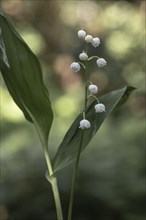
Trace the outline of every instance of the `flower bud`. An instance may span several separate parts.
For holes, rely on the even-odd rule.
[[[91,43],[91,42],[93,38],[91,35],[87,35],[85,38],[85,40],[87,43]]]
[[[95,112],[99,113],[104,112],[105,112],[105,105],[101,103],[100,104],[96,104],[94,108],[95,108]]]
[[[80,71],[81,67],[80,67],[79,63],[75,62],[73,62],[70,67],[70,68],[73,72],[77,72]]]
[[[95,38],[93,38],[91,42],[92,46],[97,47],[98,47],[100,43],[100,39],[97,37]]]
[[[82,52],[79,56],[80,60],[84,60],[84,61],[88,59],[88,55],[84,52]]]
[[[107,63],[105,59],[101,58],[99,58],[99,60],[98,58],[96,62],[99,68],[101,68],[105,66],[106,66]]]
[[[86,34],[87,33],[83,30],[79,30],[78,33],[78,37],[81,38],[85,38]]]
[[[97,86],[92,84],[93,85],[89,85],[88,89],[91,94],[96,94],[98,90]]]
[[[84,119],[80,121],[80,126],[78,127],[82,129],[86,129],[90,128],[91,125],[89,121],[85,119]]]

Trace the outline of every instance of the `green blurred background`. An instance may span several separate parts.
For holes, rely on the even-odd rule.
[[[49,142],[49,149],[52,158],[55,153],[66,131],[76,116],[80,112],[83,95],[83,86],[81,74],[70,72],[70,65],[74,60],[78,61],[78,55],[83,49],[82,43],[77,36],[77,31],[81,28],[85,29],[91,35],[100,37],[102,43],[97,49],[90,47],[89,54],[104,57],[107,61],[107,67],[99,70],[93,62],[90,67],[90,80],[99,86],[99,95],[112,90],[120,88],[126,85],[131,85],[137,88],[128,101],[121,109],[113,113],[106,121],[81,157],[78,180],[76,188],[74,211],[74,220],[145,220],[145,209],[146,192],[145,183],[145,138],[144,134],[145,110],[145,21],[145,1],[80,1],[14,0],[1,0],[1,7],[11,18],[15,27],[39,59],[43,70],[44,81],[49,91],[55,116]],[[11,98],[1,78],[1,149],[1,203],[0,208],[1,220],[56,220],[56,217],[51,187],[45,178],[46,165],[41,145],[34,127],[25,120],[21,112]],[[70,188],[72,165],[58,173],[59,184],[64,213],[66,219]]]

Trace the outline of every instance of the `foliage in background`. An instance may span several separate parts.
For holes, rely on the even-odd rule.
[[[91,1],[84,4],[83,1],[70,3],[64,2],[62,5],[57,2],[53,3],[51,2],[45,3],[39,2],[34,6],[30,1],[26,2],[12,1],[9,5],[5,0],[1,6],[14,18],[19,29],[27,39],[29,46],[32,46],[34,51],[36,50],[43,64],[44,77],[52,91],[51,95],[56,118],[53,127],[53,135],[50,137],[52,154],[53,155],[62,137],[73,118],[79,110],[76,106],[78,106],[82,99],[82,94],[80,88],[82,76],[72,75],[68,67],[73,59],[70,55],[70,50],[75,58],[78,53],[74,48],[76,40],[76,36],[70,41],[71,37],[76,31],[78,27],[85,26],[87,30],[94,34],[104,36],[103,42],[105,43],[101,51],[104,56],[108,57],[109,68],[106,73],[102,71],[97,74],[95,69],[92,69],[91,76],[92,81],[100,85],[101,93],[121,87],[126,83],[131,84],[138,88],[137,91],[128,104],[120,111],[115,113],[106,123],[102,128],[102,132],[98,136],[92,143],[91,148],[84,154],[80,170],[80,185],[78,185],[78,195],[79,207],[76,207],[77,216],[79,211],[83,213],[82,209],[87,210],[79,219],[92,219],[97,212],[97,207],[99,207],[98,211],[99,219],[114,219],[140,220],[144,219],[145,182],[144,149],[144,83],[144,55],[143,45],[144,33],[143,10],[144,2],[133,4],[126,2],[120,1],[116,3],[110,2],[100,3]],[[24,123],[22,115],[14,106],[2,82],[1,88],[3,105],[2,114],[2,140],[1,157],[4,170],[2,174],[3,203],[1,207],[2,213],[9,216],[10,219],[25,219],[42,218],[43,215],[45,220],[48,216],[48,197],[46,192],[48,191],[47,182],[43,183],[42,177],[44,174],[45,165],[43,161],[42,153],[34,132],[25,130],[30,125]],[[66,200],[69,189],[67,188],[70,177],[70,169],[68,168],[64,173],[64,177],[59,176],[62,192],[64,204],[67,202]],[[55,215],[53,210],[52,198],[49,199],[50,215],[50,219],[55,219]],[[64,105],[68,104],[69,108],[64,113]],[[94,180],[89,177],[94,175]],[[88,198],[86,203],[84,196]],[[34,45],[30,42],[37,42]],[[119,13],[123,15],[121,19]],[[98,29],[98,33],[93,32]]]

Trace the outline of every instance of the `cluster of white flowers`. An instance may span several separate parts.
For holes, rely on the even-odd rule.
[[[100,45],[100,39],[97,37],[95,37],[95,38],[88,34],[83,30],[79,30],[78,33],[78,37],[84,40],[87,44],[91,44],[92,46],[96,48],[97,47]],[[91,96],[95,98],[96,98],[96,99],[98,103],[94,107],[96,113],[100,113],[105,112],[105,105],[101,103],[100,104],[97,98],[93,95],[97,94],[98,90],[98,87],[95,85],[91,83],[88,87],[88,90],[90,94],[89,97]],[[87,129],[91,127],[91,123],[86,119],[85,118],[85,114],[82,116],[84,116],[82,120],[80,122],[79,128],[82,129]],[[70,68],[73,72],[77,72],[80,71],[81,67],[81,64],[84,68],[84,64],[80,62],[73,62],[70,67]],[[91,56],[89,60],[89,58],[87,52],[83,51],[83,52],[79,54],[79,59],[82,61],[87,61],[91,60],[91,59],[96,57],[97,56],[92,57]],[[105,67],[107,63],[105,59],[97,57],[96,63],[99,68]]]
[[[78,33],[78,37],[85,40],[87,44],[88,43],[89,43],[96,48],[97,47],[98,47],[100,43],[100,39],[97,37],[93,38],[91,35],[87,34],[86,33],[84,30],[79,30]],[[80,63],[78,62],[73,62],[70,67],[70,69],[74,72],[76,72],[80,71],[81,67]],[[107,63],[105,59],[103,58],[98,58],[96,61],[97,66],[100,68],[104,67],[104,65],[105,67]],[[83,52],[79,54],[79,58],[81,61],[85,61],[89,59],[87,58],[89,58],[87,53],[83,51]]]
[[[88,34],[85,34],[87,33],[83,30],[79,30],[78,33],[78,37],[82,39],[86,39],[84,40],[88,43],[92,43],[90,44],[94,47],[98,47],[100,43],[100,39],[97,37],[95,37],[95,38]]]
[[[87,129],[91,127],[91,125],[90,121],[86,120],[88,119],[84,119],[80,121],[80,125],[79,128],[83,129]],[[98,87],[96,85],[92,84],[88,86],[88,91],[89,91],[91,96],[96,97],[93,95],[97,94],[98,90]],[[105,105],[101,103],[99,103],[95,105],[94,108],[96,113],[100,113],[105,112]]]

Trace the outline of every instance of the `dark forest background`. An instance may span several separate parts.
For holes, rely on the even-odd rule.
[[[70,72],[70,65],[74,60],[78,61],[78,55],[82,50],[83,46],[76,33],[81,27],[88,33],[101,39],[101,46],[95,49],[91,47],[89,53],[103,57],[107,60],[107,68],[99,69],[92,62],[90,68],[90,78],[99,88],[99,95],[115,89],[121,88],[126,85],[131,85],[137,88],[125,105],[108,118],[81,158],[75,197],[74,214],[74,220],[145,220],[145,209],[146,192],[145,183],[145,131],[145,51],[145,1],[78,1],[16,0],[1,0],[1,7],[10,17],[17,30],[39,59],[42,66],[44,81],[50,93],[50,97],[55,115],[49,143],[50,152],[53,157],[62,139],[73,120],[80,111],[83,97],[83,85],[81,75]],[[1,135],[1,203],[0,207],[1,215],[0,220],[56,220],[54,204],[51,187],[45,178],[46,165],[41,145],[36,132],[32,125],[25,121],[24,117],[11,98],[1,77]],[[64,213],[66,217],[69,198],[72,165],[58,173],[59,184]]]

